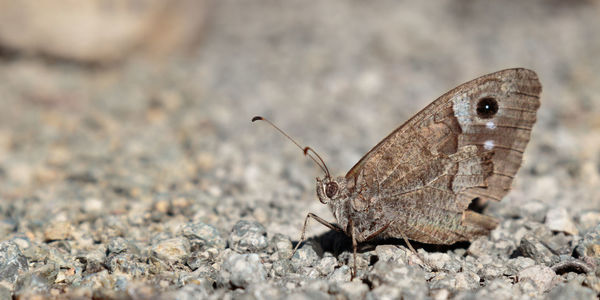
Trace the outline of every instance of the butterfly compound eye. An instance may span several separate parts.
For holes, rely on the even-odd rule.
[[[326,186],[326,190],[325,191],[328,198],[331,198],[335,196],[338,190],[338,186],[337,183],[333,182],[329,182]]]
[[[486,97],[482,98],[478,101],[476,110],[479,117],[483,119],[488,119],[493,117],[498,111],[498,103],[495,98],[489,97]]]

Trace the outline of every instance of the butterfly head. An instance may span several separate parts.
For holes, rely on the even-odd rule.
[[[345,187],[345,181],[343,177],[340,177],[333,179],[327,176],[322,179],[317,178],[316,188],[319,199],[323,204],[327,204],[331,201],[334,201],[340,198],[341,191],[343,191]]]

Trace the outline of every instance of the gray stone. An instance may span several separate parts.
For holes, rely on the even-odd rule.
[[[14,242],[10,241],[5,241],[0,243],[0,281],[7,281],[11,283],[15,282],[20,274],[29,270],[28,264],[28,260],[21,252],[18,246]]]
[[[263,265],[260,260],[260,257],[256,254],[239,254],[235,253],[226,258],[222,266],[222,276],[231,283],[232,286],[237,287],[246,288],[252,283],[263,281],[266,279],[267,274]]]
[[[500,278],[496,278],[491,280],[482,288],[476,291],[474,299],[511,299],[516,298],[518,299],[519,295],[513,291],[511,283],[504,279]]]
[[[318,263],[316,267],[317,269],[322,275],[327,276],[334,271],[335,268],[337,267],[338,263],[336,258],[331,256],[324,256]]]
[[[207,287],[203,284],[188,284],[174,291],[171,291],[161,294],[161,296],[156,298],[165,299],[189,300],[202,299],[206,299],[209,295],[212,289],[209,287]]]
[[[367,276],[368,280],[372,283],[373,287],[382,286],[380,285],[389,284],[403,288],[414,288],[420,285],[425,285],[426,281],[425,276],[425,272],[416,266],[399,264],[394,262],[389,262],[377,261]]]
[[[461,272],[456,274],[455,277],[455,284],[454,288],[457,290],[473,290],[480,287],[480,277],[476,274],[472,272],[466,272]]]
[[[290,238],[288,236],[280,234],[275,234],[271,240],[271,244],[274,248],[274,249],[277,253],[278,257],[281,259],[289,259],[292,254],[293,248]]]
[[[241,220],[234,225],[231,233],[229,236],[228,243],[230,248],[239,253],[255,253],[263,250],[267,248],[268,244],[266,229],[260,223],[253,221]]]
[[[342,266],[334,270],[328,277],[329,282],[345,282],[350,281],[351,277],[351,269],[350,267],[346,265],[342,265]]]
[[[57,276],[58,272],[58,267],[53,264],[45,265],[38,268],[22,274],[19,277],[15,285],[15,295],[22,297],[27,298],[26,294],[27,295],[43,294],[49,291],[50,287],[54,282]]]
[[[444,269],[445,265],[450,262],[451,258],[447,253],[433,252],[431,253],[427,253],[424,258],[427,262],[429,264],[434,268],[438,270],[440,270]]]
[[[172,263],[180,261],[184,261],[190,254],[190,244],[188,240],[184,238],[173,238],[157,242],[152,248],[152,255],[168,263]]]
[[[535,235],[531,234],[526,234],[521,240],[519,247],[519,249],[524,256],[531,258],[537,263],[542,264],[549,266],[559,261],[559,258],[550,251]]]
[[[356,278],[355,280],[346,282],[341,282],[337,283],[339,293],[348,299],[363,299],[369,290],[369,288],[366,284]]]
[[[287,275],[293,271],[293,267],[291,261],[288,259],[280,259],[276,261],[275,261],[272,266],[272,270],[276,276],[278,276],[282,277]]]
[[[548,294],[548,299],[558,300],[567,299],[588,300],[592,300],[597,299],[597,295],[592,289],[576,284],[569,283],[567,284],[562,284],[552,289]]]
[[[302,245],[302,247],[297,250],[291,258],[292,264],[297,270],[303,267],[307,267],[316,265],[320,259],[319,256],[313,247],[312,243],[309,242]]]
[[[531,280],[535,283],[541,293],[550,290],[555,283],[556,275],[552,269],[546,266],[540,265],[535,265],[524,269],[519,272],[517,276],[519,281],[527,279]]]
[[[402,299],[402,289],[391,285],[382,285],[373,289],[367,293],[365,299],[368,300],[387,300]]]
[[[214,226],[200,222],[196,223],[188,223],[182,228],[181,233],[184,237],[188,239],[191,244],[192,251],[197,251],[206,248],[210,247],[220,249],[225,249],[226,244],[225,240],[221,236],[218,230]]]
[[[530,267],[536,264],[536,263],[532,258],[519,256],[521,257],[519,257],[513,258],[508,260],[506,265],[507,265],[509,273],[505,275],[515,275],[520,271],[528,267]]]
[[[582,240],[580,241],[575,249],[576,254],[580,257],[590,260],[594,262],[597,268],[600,267],[600,223],[592,230],[585,234]]]
[[[576,218],[578,221],[583,232],[588,232],[589,230],[593,230],[593,228],[600,224],[600,211],[583,211],[585,212],[580,212]]]
[[[128,251],[132,251],[132,253],[139,253],[137,247],[127,240],[121,237],[116,237],[109,242],[107,248],[109,256],[111,254],[117,254]]]
[[[406,252],[402,249],[394,245],[377,245],[375,251],[377,256],[380,261],[397,261],[401,263],[406,263]]]
[[[518,207],[518,210],[521,216],[525,218],[535,222],[542,223],[546,216],[548,209],[547,204],[537,201],[529,201]]]
[[[578,230],[574,223],[572,218],[564,207],[555,207],[548,210],[545,220],[545,225],[553,231],[564,232],[571,235],[578,235]]]

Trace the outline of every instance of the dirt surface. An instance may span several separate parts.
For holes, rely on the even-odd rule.
[[[0,225],[2,263],[17,263],[16,269],[0,268],[0,294],[119,298],[172,297],[244,297],[262,299],[294,295],[300,299],[338,297],[380,299],[397,296],[444,299],[507,295],[517,298],[596,296],[600,291],[598,275],[600,203],[600,1],[314,1],[225,1],[214,2],[201,47],[191,56],[174,57],[161,63],[132,59],[120,65],[93,67],[17,54],[5,55],[0,61]],[[362,252],[360,277],[350,282],[348,240],[312,223],[306,233],[313,238],[292,260],[282,259],[296,240],[308,211],[333,222],[333,215],[316,199],[314,178],[323,174],[303,153],[266,124],[250,123],[254,114],[268,117],[301,143],[315,148],[335,175],[344,174],[377,142],[427,104],[457,85],[490,72],[513,67],[525,67],[536,71],[543,85],[542,103],[521,170],[515,179],[512,192],[500,202],[490,204],[484,211],[503,220],[497,231],[476,242],[449,248],[417,247],[425,258],[442,262],[437,271],[428,269],[399,242],[375,246]],[[403,279],[380,279],[402,269]]]

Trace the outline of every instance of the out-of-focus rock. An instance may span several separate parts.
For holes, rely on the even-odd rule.
[[[90,63],[108,63],[117,61],[133,54],[160,56],[190,47],[197,42],[205,20],[208,0],[176,0],[172,1],[144,0],[109,1],[103,0],[80,1],[74,0],[26,0],[20,1],[0,0],[0,46],[20,53],[37,54],[64,59]]]

